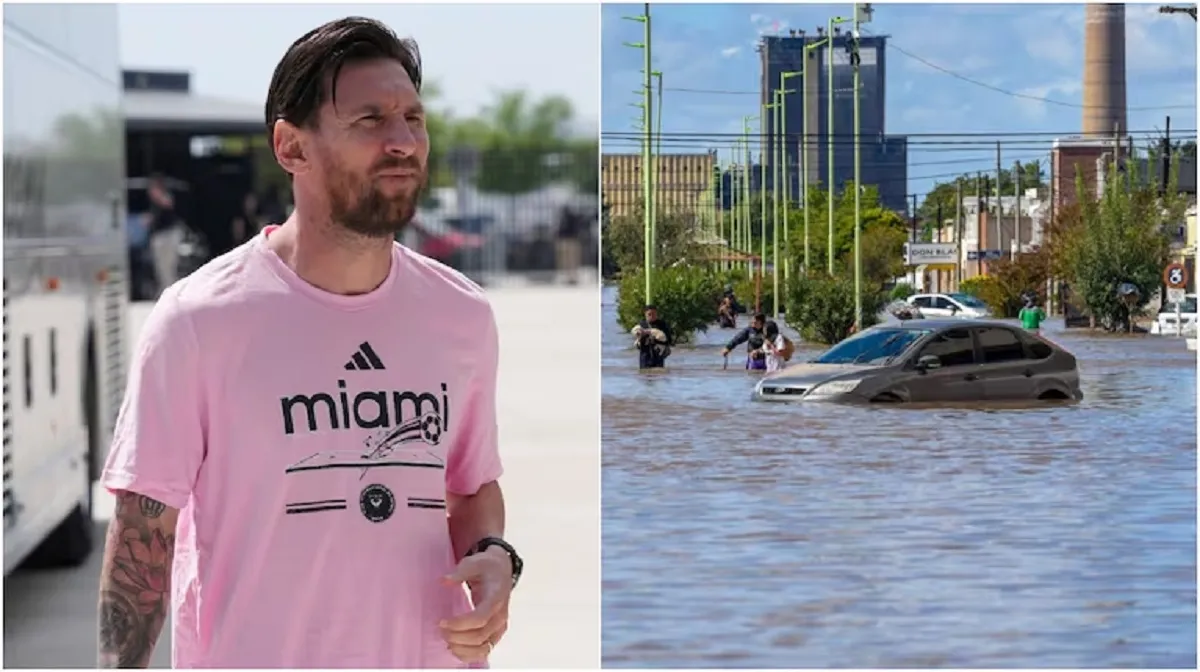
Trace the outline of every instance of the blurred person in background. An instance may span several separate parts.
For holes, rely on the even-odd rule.
[[[577,284],[579,272],[582,260],[582,239],[590,223],[581,215],[568,206],[564,206],[560,214],[556,245],[556,264],[560,277],[566,276],[568,284]]]
[[[418,47],[372,19],[346,18],[321,26],[294,42],[273,72],[265,108],[266,129],[277,161],[291,177],[295,206],[291,216],[170,287],[157,302],[142,331],[102,481],[118,498],[103,559],[99,611],[99,662],[102,667],[146,667],[168,613],[173,614],[173,666],[227,668],[433,668],[481,666],[508,627],[508,599],[521,574],[522,560],[506,541],[496,414],[498,343],[494,313],[479,288],[457,272],[394,243],[395,234],[412,220],[427,176],[428,145]],[[431,317],[413,321],[414,310]]]
[[[131,299],[133,301],[151,300],[156,296],[157,284],[149,246],[149,215],[142,213],[128,213],[126,220]]]
[[[1025,301],[1023,307],[1020,311],[1018,316],[1024,329],[1036,333],[1040,333],[1040,326],[1047,318],[1046,314],[1038,303],[1036,294],[1028,291],[1024,296]]]
[[[248,242],[258,234],[264,222],[261,216],[262,212],[257,195],[249,191],[244,197],[241,210],[233,219],[231,237],[233,247],[237,247]],[[283,220],[277,220],[276,223]]]
[[[148,220],[149,238],[149,245],[159,294],[178,280],[180,246],[184,242],[187,232],[184,224],[175,209],[174,198],[161,175],[155,175],[150,178],[147,190],[150,207]]]

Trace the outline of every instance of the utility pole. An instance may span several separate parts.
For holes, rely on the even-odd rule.
[[[983,262],[984,250],[983,242],[984,224],[983,213],[984,215],[984,200],[983,195],[986,190],[986,178],[980,170],[977,174],[976,188],[977,208],[976,236],[977,234],[977,275],[981,276],[985,275]]]
[[[1167,116],[1165,122],[1165,130],[1162,142],[1162,174],[1160,182],[1160,194],[1165,196],[1169,179],[1171,167],[1171,158],[1172,148],[1170,142],[1170,116]]]
[[[1020,161],[1016,161],[1014,167],[1013,172],[1015,201],[1014,214],[1014,246],[1010,248],[1010,261],[1015,261],[1020,251],[1021,242],[1020,233],[1021,205],[1022,167]]]
[[[1002,254],[1002,232],[1001,227],[1002,205],[1002,170],[1001,143],[998,139],[996,143],[996,213],[995,222],[993,228],[996,235],[996,244],[1000,254]]]
[[[650,3],[644,3],[644,14],[623,19],[643,23],[643,43],[625,43],[625,46],[643,49],[643,85],[641,93],[644,100],[640,106],[643,110],[642,176],[643,198],[645,299],[647,304],[652,303],[652,282],[655,246],[655,227],[653,205],[653,149],[652,142],[653,120],[653,103],[651,83],[652,76],[651,63],[651,32]]]
[[[914,243],[918,242],[918,235],[917,194],[910,194],[912,202],[910,213],[910,226],[911,230],[910,234],[911,238],[910,242]],[[913,266],[912,275],[913,280],[912,284],[915,289],[918,285],[918,272],[915,265]]]
[[[963,189],[961,175],[956,181],[956,203],[955,226],[955,238],[956,246],[958,250],[956,266],[956,278],[955,291],[959,291],[959,287],[963,279],[963,249],[962,238],[963,226],[962,211]]]

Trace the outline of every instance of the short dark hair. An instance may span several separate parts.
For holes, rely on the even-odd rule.
[[[753,320],[759,322],[766,322],[766,314],[759,312],[754,315]]]
[[[657,310],[657,309],[656,305],[652,304],[646,304],[643,309],[643,313],[644,312],[651,310]]]
[[[274,70],[265,105],[265,118],[268,141],[272,143],[275,121],[282,119],[301,127],[315,127],[319,109],[327,99],[336,103],[336,84],[339,73],[345,64],[377,59],[391,59],[401,63],[417,91],[421,91],[422,71],[419,47],[413,39],[399,39],[394,32],[381,22],[363,17],[348,17],[327,23],[305,34],[291,45]]]

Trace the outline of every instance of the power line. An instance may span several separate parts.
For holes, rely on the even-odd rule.
[[[1012,91],[976,80],[939,65],[906,50],[890,40],[885,44],[890,48],[933,69],[963,81],[1000,93],[1010,96],[1060,106],[1078,109],[1099,108],[1106,108],[1110,106],[1090,106]],[[1196,109],[1196,104],[1188,105],[1150,106],[1126,107],[1126,111],[1152,111],[1178,109]],[[866,30],[862,30],[866,34],[872,34]]]
[[[1013,91],[977,80],[930,61],[905,49],[889,39],[886,43],[887,47],[930,68],[965,82],[999,93],[1013,97],[1064,107],[1084,109],[1109,106],[1091,106]],[[667,87],[663,90],[680,93],[707,95],[745,95],[762,96],[762,91],[702,89],[683,87]],[[1127,107],[1126,111],[1155,111],[1181,109],[1196,109],[1196,104],[1190,105],[1143,106]],[[827,96],[827,92],[818,92],[817,97]],[[863,28],[863,34],[872,35],[869,31]],[[1194,7],[1189,13],[1195,13]],[[835,88],[835,93],[842,91]]]

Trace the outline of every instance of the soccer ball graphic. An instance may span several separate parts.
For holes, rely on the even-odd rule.
[[[422,438],[428,443],[432,445],[438,445],[441,437],[442,429],[441,417],[435,413],[429,413],[421,420],[421,426]]]

